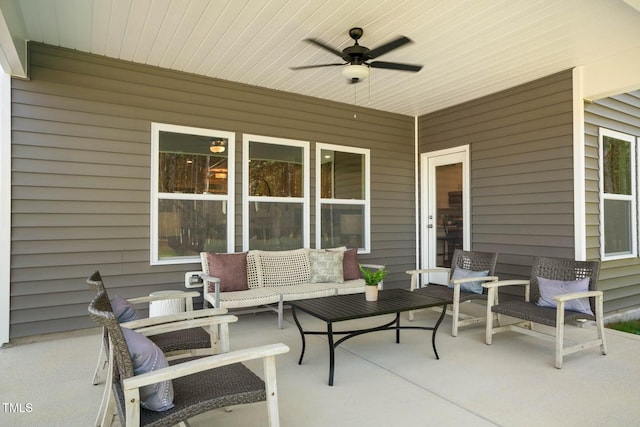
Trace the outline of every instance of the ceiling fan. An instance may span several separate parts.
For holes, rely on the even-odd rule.
[[[401,36],[391,41],[376,48],[372,49],[359,45],[358,40],[363,36],[363,29],[358,27],[349,29],[349,35],[355,42],[353,46],[350,46],[340,51],[316,39],[310,38],[305,40],[328,51],[341,58],[345,62],[337,63],[291,67],[292,70],[306,69],[333,66],[344,66],[342,74],[349,79],[349,83],[357,83],[366,78],[369,74],[369,68],[377,68],[404,71],[413,72],[417,72],[422,69],[422,65],[416,65],[392,62],[376,61],[371,61],[412,41],[405,36]]]

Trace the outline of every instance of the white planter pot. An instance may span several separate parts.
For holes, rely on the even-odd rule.
[[[365,293],[366,301],[377,301],[378,297],[378,286],[365,285]]]

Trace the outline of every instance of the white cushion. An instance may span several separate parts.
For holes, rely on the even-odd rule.
[[[305,283],[309,283],[310,279],[310,265],[306,249],[299,249],[288,251],[256,251],[256,260],[258,275],[261,280],[261,285],[266,287],[281,286],[287,286]]]

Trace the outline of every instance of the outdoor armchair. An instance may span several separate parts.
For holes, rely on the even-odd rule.
[[[478,300],[483,301],[487,299],[487,292],[482,287],[482,283],[488,281],[497,281],[498,277],[494,276],[498,253],[467,251],[456,249],[453,254],[451,268],[442,267],[427,269],[410,270],[405,273],[411,274],[411,291],[437,298],[444,299],[452,301],[452,309],[446,312],[452,316],[452,336],[457,336],[459,327],[477,323],[485,321],[485,316],[477,317],[460,312],[460,304],[467,301]],[[430,273],[445,273],[447,277],[446,283],[451,283],[451,287],[431,282],[419,288],[419,275]],[[409,312],[410,321],[414,319],[414,312]],[[472,291],[466,289],[474,289]]]
[[[99,293],[87,308],[91,318],[106,330],[109,343],[109,357],[113,371],[111,382],[105,387],[112,387],[114,398],[107,409],[107,414],[111,415],[115,405],[122,426],[171,426],[186,422],[189,418],[217,408],[224,408],[241,404],[266,401],[270,427],[279,425],[275,356],[290,351],[285,344],[273,344],[209,356],[195,357],[171,361],[161,360],[145,373],[138,372],[134,376],[134,369],[139,370],[141,358],[132,346],[131,336],[140,337],[136,332],[125,333],[126,328],[122,328],[111,311],[109,300],[105,293]],[[148,408],[148,404],[144,404],[145,399],[150,399],[148,387],[163,391],[160,395],[161,400],[171,399],[166,407],[154,410]],[[263,358],[264,381],[240,362]],[[191,327],[189,320],[174,323],[175,331]],[[214,321],[223,324],[236,316],[217,316]],[[132,354],[136,354],[136,360],[132,360]]]
[[[192,299],[199,292],[184,292],[180,291],[175,294],[164,294],[160,296],[149,296],[127,299],[132,305],[168,298],[185,298],[186,312],[178,313],[150,318],[144,318],[122,323],[122,326],[149,336],[149,339],[155,343],[169,360],[192,356],[210,355],[229,351],[228,322],[238,320],[234,317],[226,316],[226,321],[221,323],[211,318],[226,314],[228,310],[219,308],[193,311]],[[103,327],[103,338],[93,379],[94,386],[100,382],[102,372],[107,371],[106,384],[110,384],[113,374],[108,355],[108,341],[106,331]],[[87,284],[97,295],[104,293],[108,303],[107,310],[113,313],[112,305],[100,274],[97,270],[86,280]],[[105,424],[106,411],[111,398],[110,387],[106,386],[96,420],[96,427]],[[185,321],[189,327],[176,330],[175,322]]]
[[[561,369],[564,355],[599,345],[603,355],[607,353],[604,333],[603,314],[603,292],[597,290],[599,267],[599,261],[575,261],[571,259],[542,257],[536,257],[533,263],[529,280],[507,280],[483,284],[488,291],[486,334],[486,343],[491,345],[493,334],[506,331],[514,331],[555,341],[555,367]],[[564,347],[564,328],[567,323],[577,319],[596,320],[597,338],[592,340]],[[501,286],[524,286],[524,299],[497,301],[497,292]],[[508,316],[521,320],[516,323],[494,327],[493,322],[495,314]],[[534,329],[534,324],[540,324],[554,328],[554,334],[550,334]],[[557,307],[548,307],[553,304]]]

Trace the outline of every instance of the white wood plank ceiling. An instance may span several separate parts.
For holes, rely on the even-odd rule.
[[[115,58],[264,87],[414,116],[434,111],[580,65],[591,63],[640,46],[640,12],[630,6],[634,0],[361,0],[18,0],[28,39]],[[370,78],[356,85],[348,85],[339,66],[292,71],[293,66],[336,62],[337,56],[302,40],[309,37],[319,39],[339,50],[352,44],[347,31],[356,25],[365,31],[359,43],[372,49],[403,34],[415,42],[378,58],[383,61],[402,62],[425,65],[419,73],[372,69]]]

